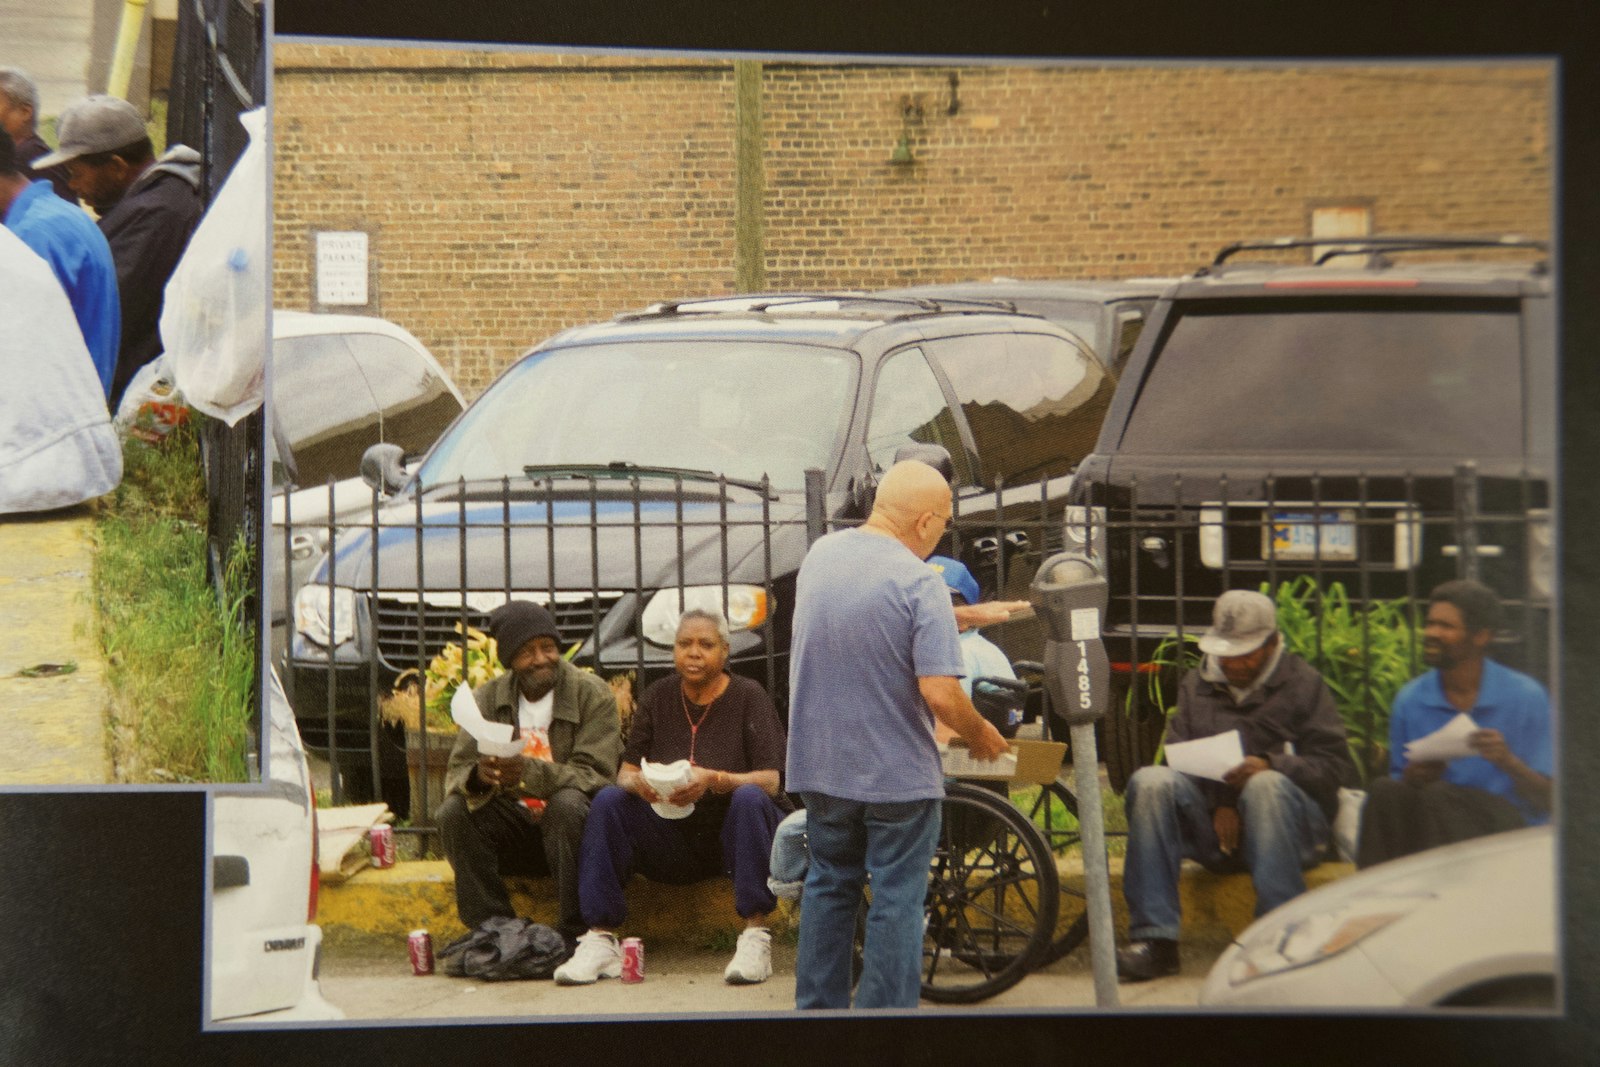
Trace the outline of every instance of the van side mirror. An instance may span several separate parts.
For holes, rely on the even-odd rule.
[[[368,486],[387,494],[397,492],[404,484],[407,476],[404,465],[404,452],[400,446],[392,443],[380,443],[371,446],[363,453],[360,463],[360,476]]]

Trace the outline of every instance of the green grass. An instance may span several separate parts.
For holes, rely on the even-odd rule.
[[[237,544],[224,577],[226,610],[205,575],[205,498],[196,433],[182,426],[157,446],[130,438],[124,447],[124,477],[99,514],[94,582],[99,629],[114,706],[112,741],[118,781],[245,781],[246,751],[256,673],[255,630],[240,617],[250,578],[247,553]]]
[[[1032,823],[1042,829],[1061,834],[1078,829],[1078,820],[1053,794],[1050,798],[1048,810],[1043,805],[1034,811],[1041,787],[1035,785],[1012,788],[1010,800],[1024,814],[1033,811]],[[1102,829],[1106,836],[1106,854],[1113,856],[1122,855],[1125,851],[1127,823],[1123,797],[1115,793],[1107,786],[1102,786],[1101,792]]]

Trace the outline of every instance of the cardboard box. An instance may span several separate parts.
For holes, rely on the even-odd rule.
[[[1010,742],[1010,752],[992,761],[980,761],[972,758],[961,738],[953,738],[948,745],[940,747],[941,766],[948,777],[1010,781],[1026,784],[1044,784],[1057,779],[1068,746],[1063,742],[1021,739]]]

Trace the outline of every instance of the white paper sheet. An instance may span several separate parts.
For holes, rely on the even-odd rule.
[[[463,684],[456,689],[451,701],[451,714],[458,727],[474,738],[481,754],[499,757],[509,757],[519,755],[523,749],[523,742],[515,737],[515,728],[510,724],[489,721],[483,717],[469,687]]]
[[[1476,754],[1466,741],[1467,736],[1479,728],[1466,713],[1459,713],[1439,729],[1428,735],[1412,740],[1405,745],[1404,752],[1407,761],[1447,761]]]
[[[1167,764],[1175,770],[1198,777],[1222,781],[1225,774],[1243,762],[1244,756],[1240,734],[1235,730],[1190,741],[1167,743],[1164,749]]]

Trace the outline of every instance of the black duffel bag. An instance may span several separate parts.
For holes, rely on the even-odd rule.
[[[555,970],[569,955],[564,939],[556,930],[525,918],[494,916],[486,920],[473,930],[450,943],[437,953],[437,958],[446,975],[490,981],[551,978]]]

